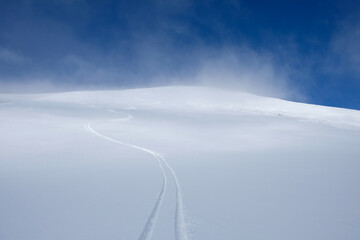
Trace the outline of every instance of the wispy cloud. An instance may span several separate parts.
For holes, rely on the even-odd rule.
[[[357,78],[360,82],[360,76],[359,78],[360,70],[360,17],[351,17],[341,22],[330,43],[329,62],[328,68],[326,70],[330,72],[349,75],[349,74],[358,76]]]
[[[301,36],[302,30],[297,34],[281,31],[285,24],[278,27],[258,22],[256,13],[246,7],[245,1],[221,1],[218,5],[189,0],[183,1],[174,0],[165,2],[156,0],[145,1],[139,4],[110,1],[106,4],[97,4],[81,0],[57,1],[30,1],[20,0],[16,3],[8,2],[0,10],[0,44],[0,60],[3,64],[0,68],[1,92],[5,89],[21,89],[20,84],[27,85],[22,89],[56,89],[72,89],[142,87],[176,84],[194,84],[236,89],[264,95],[304,101],[309,93],[326,78],[328,82],[340,75],[359,79],[360,50],[358,43],[360,39],[359,21],[347,20],[334,32],[331,40],[327,39],[328,31],[311,39],[314,35]]]
[[[9,63],[13,63],[18,64],[26,62],[29,59],[19,54],[12,50],[1,47],[0,48],[0,61],[6,62]]]
[[[0,48],[0,58],[10,64],[6,71],[0,72],[0,81],[9,86],[27,85],[32,82],[41,90],[39,82],[44,81],[44,86],[81,86],[86,90],[89,86],[110,87],[130,87],[153,86],[173,84],[198,84],[234,88],[266,95],[289,98],[294,96],[295,88],[290,82],[292,68],[287,64],[275,60],[275,53],[267,50],[248,47],[246,40],[236,43],[232,42],[225,36],[229,29],[221,19],[223,14],[235,14],[232,9],[236,8],[236,13],[243,12],[242,6],[231,1],[225,2],[224,12],[216,13],[216,19],[208,15],[203,19],[198,16],[198,11],[202,8],[214,11],[208,4],[197,4],[193,1],[171,1],[165,2],[155,0],[136,5],[112,2],[111,7],[103,4],[99,7],[83,1],[54,1],[38,4],[28,1],[20,1],[22,4],[8,4],[14,14],[3,16],[7,23],[0,32],[0,37],[17,51]],[[21,54],[30,57],[25,67],[14,66],[26,60]]]

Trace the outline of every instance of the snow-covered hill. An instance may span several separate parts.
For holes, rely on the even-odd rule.
[[[8,240],[31,239],[98,239],[195,239],[213,240],[238,239],[300,239],[360,239],[360,111],[303,104],[262,97],[240,92],[198,87],[162,87],[158,88],[108,91],[74,92],[29,95],[0,95],[0,239]]]

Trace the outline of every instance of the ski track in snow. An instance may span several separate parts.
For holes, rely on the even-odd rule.
[[[122,145],[137,149],[146,152],[150,154],[158,160],[158,163],[162,173],[163,179],[163,183],[162,188],[157,199],[149,217],[145,224],[145,225],[141,234],[139,238],[139,240],[147,240],[151,239],[151,238],[155,225],[159,211],[161,205],[163,201],[165,191],[166,191],[167,180],[164,169],[161,163],[162,159],[159,158],[156,153],[150,150],[134,145],[119,141],[111,138],[100,133],[93,129],[90,123],[88,123],[86,127],[89,131],[98,136],[111,142]]]
[[[166,166],[170,171],[174,179],[176,187],[176,203],[175,224],[175,232],[176,240],[186,240],[190,238],[188,238],[186,222],[183,205],[182,196],[181,186],[175,173],[175,172],[165,159],[160,154],[159,156],[163,161]]]
[[[129,114],[126,114],[126,117],[123,118],[111,119],[108,121],[128,121],[134,118],[133,117],[133,116]],[[110,110],[106,110],[109,112],[119,114],[125,114],[118,111],[112,109],[108,109]]]
[[[93,129],[89,121],[86,125],[86,129],[97,136],[107,140],[114,143],[133,148],[151,154],[158,162],[159,167],[161,170],[163,178],[163,183],[162,188],[159,194],[154,206],[148,219],[145,224],[142,232],[138,240],[147,240],[151,239],[157,219],[158,214],[163,201],[164,195],[166,190],[167,182],[167,178],[162,163],[168,168],[174,180],[176,188],[176,199],[175,222],[175,240],[189,240],[186,227],[186,223],[183,205],[182,196],[181,186],[179,182],[175,172],[170,165],[162,155],[152,150],[117,140],[104,135]],[[125,114],[128,115],[124,118],[112,119],[108,121],[128,121],[134,118],[129,114]],[[121,112],[111,109],[107,111],[115,113],[122,114]]]

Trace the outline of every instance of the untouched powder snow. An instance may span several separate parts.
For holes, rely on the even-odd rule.
[[[317,239],[360,239],[360,111],[297,103],[239,92],[197,87],[161,87],[156,88],[109,91],[70,92],[29,95],[0,95],[0,239],[8,240],[31,239],[95,239],[174,239],[179,240],[258,239]]]

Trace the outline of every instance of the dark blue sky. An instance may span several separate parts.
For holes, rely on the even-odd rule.
[[[59,89],[77,89],[123,87],[136,87],[172,84],[204,84],[238,88],[257,93],[325,105],[360,109],[360,1],[271,1],[259,0],[237,1],[233,0],[211,1],[170,0],[136,1],[35,0],[11,1],[3,0],[0,4],[0,88],[0,92],[22,91],[28,89],[35,91]]]

